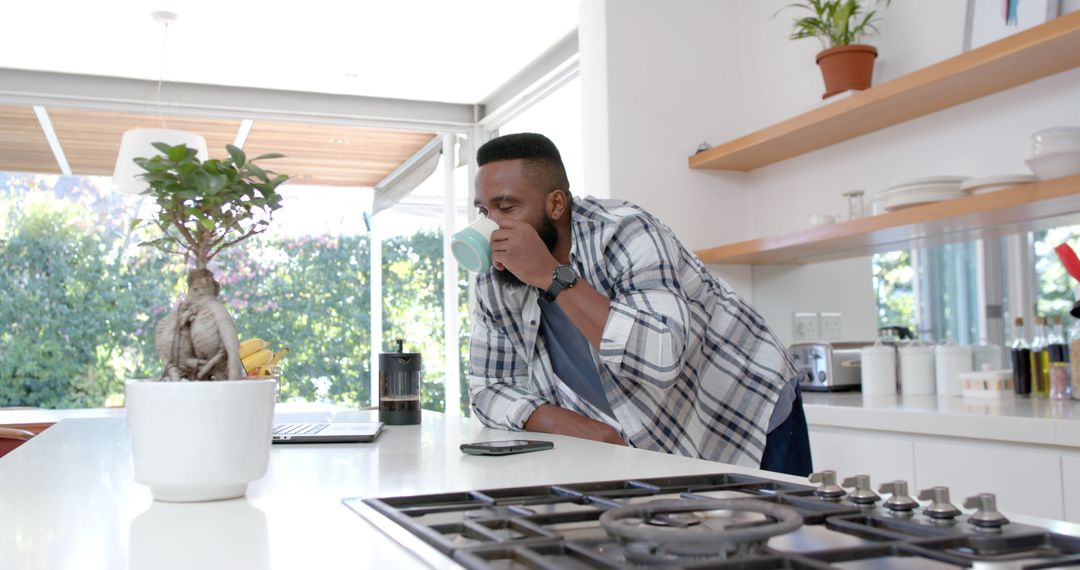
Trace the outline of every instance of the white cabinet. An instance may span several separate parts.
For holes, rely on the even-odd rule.
[[[811,427],[809,432],[814,470],[819,471],[828,469],[835,470],[840,480],[856,474],[869,474],[874,490],[882,483],[899,479],[912,482],[915,474],[913,459],[913,445],[909,438],[890,434],[876,433],[872,436],[824,427]]]
[[[1063,483],[1065,520],[1072,522],[1080,523],[1080,454],[1069,454],[1062,456],[1062,473]]]
[[[1047,451],[1032,451],[1019,446],[978,442],[948,443],[917,441],[915,445],[915,478],[918,490],[940,485],[949,486],[952,503],[961,506],[965,498],[983,492],[991,492],[997,494],[997,507],[1004,512],[1014,512],[1056,519],[1063,519],[1061,458],[1059,454]]]

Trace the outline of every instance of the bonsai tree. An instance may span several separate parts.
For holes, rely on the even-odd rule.
[[[877,10],[864,11],[863,6],[856,0],[805,0],[788,5],[783,9],[800,8],[811,13],[795,20],[790,39],[818,38],[822,43],[823,49],[860,43],[865,36],[878,33],[874,23],[878,21]],[[876,3],[888,6],[892,0],[876,0]]]
[[[281,197],[276,189],[289,178],[261,168],[255,161],[282,157],[278,154],[265,154],[249,160],[241,149],[227,144],[228,159],[199,161],[195,150],[183,145],[171,146],[164,143],[154,143],[161,155],[134,160],[147,173],[141,176],[150,186],[144,194],[153,198],[158,208],[152,219],[164,236],[144,243],[169,253],[182,254],[187,263],[193,265],[187,276],[188,293],[156,327],[155,348],[165,364],[162,378],[168,380],[220,380],[245,378],[235,321],[218,298],[220,286],[207,266],[221,251],[265,231],[271,221],[273,212],[281,207]]]

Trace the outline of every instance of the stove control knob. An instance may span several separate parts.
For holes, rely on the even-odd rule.
[[[882,498],[872,490],[869,475],[861,474],[846,478],[842,483],[843,487],[855,489],[850,494],[849,499],[852,503],[863,506],[872,505]]]
[[[810,483],[819,483],[820,485],[814,492],[815,496],[825,499],[834,500],[838,499],[846,495],[846,491],[841,487],[837,485],[837,476],[835,470],[827,470],[811,474],[809,478]]]
[[[891,497],[884,502],[883,506],[891,512],[895,514],[910,514],[919,506],[918,502],[913,498],[908,495],[908,485],[906,481],[901,480],[898,480],[883,484],[879,488],[878,493],[891,493]]]
[[[918,497],[921,500],[930,500],[932,503],[921,512],[931,518],[937,520],[950,520],[960,515],[961,511],[954,505],[949,502],[949,492],[948,487],[942,486],[937,486],[932,488],[922,490]]]
[[[974,508],[978,510],[968,519],[969,523],[979,528],[986,529],[997,529],[1009,523],[1008,519],[996,510],[996,495],[989,493],[981,493],[977,495],[966,499],[963,505],[966,508]]]

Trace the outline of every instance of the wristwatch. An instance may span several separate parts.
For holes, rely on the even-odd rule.
[[[574,269],[568,265],[558,265],[553,272],[553,280],[550,286],[543,295],[545,300],[553,303],[562,290],[572,288],[576,283],[579,277]]]

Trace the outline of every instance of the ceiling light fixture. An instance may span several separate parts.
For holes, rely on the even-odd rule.
[[[177,13],[165,11],[154,11],[151,15],[156,22],[163,24],[164,30],[162,53],[162,63],[157,86],[156,101],[161,128],[139,129],[128,130],[123,134],[112,180],[113,190],[128,194],[142,194],[150,187],[140,176],[145,172],[133,162],[135,158],[154,156],[160,152],[151,145],[156,142],[162,142],[173,146],[183,144],[196,150],[196,156],[201,160],[208,158],[207,142],[203,136],[192,132],[165,128],[165,121],[161,103],[161,92],[164,76],[169,26],[177,19]]]

